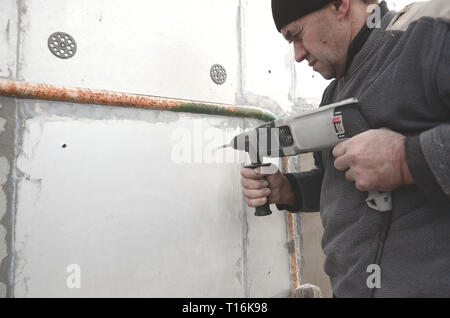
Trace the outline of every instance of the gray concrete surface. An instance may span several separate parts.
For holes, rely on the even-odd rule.
[[[2,293],[17,297],[129,297],[279,297],[288,295],[290,286],[284,217],[284,213],[275,213],[266,219],[254,218],[252,209],[246,208],[242,200],[238,159],[232,154],[218,154],[211,149],[246,127],[261,124],[256,120],[101,106],[28,100],[21,100],[16,103],[13,98],[2,98],[0,112],[8,133],[2,132],[5,156],[0,156],[0,181],[4,189],[1,203],[3,208],[2,230],[6,237],[2,239]],[[74,268],[78,270],[80,285],[73,283]],[[227,162],[231,158],[238,162]]]
[[[13,173],[15,165],[15,150],[16,123],[16,104],[15,100],[8,98],[0,97],[0,297],[4,297],[12,295],[13,263],[14,250],[13,246],[14,234],[13,230],[15,206],[15,174]]]
[[[18,3],[21,1],[11,0],[2,0],[0,8],[0,77],[5,77],[16,80],[17,76],[18,33],[19,21]]]

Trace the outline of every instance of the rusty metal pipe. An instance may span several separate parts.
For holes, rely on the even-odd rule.
[[[296,291],[300,284],[299,269],[299,265],[297,261],[297,251],[295,229],[295,217],[293,213],[286,212],[286,223],[288,239],[288,243],[289,263],[291,283],[291,292],[294,298],[295,297]],[[282,158],[281,170],[283,173],[287,173],[289,169],[289,161],[287,157]]]
[[[173,99],[153,96],[124,93],[106,91],[83,88],[73,88],[50,85],[15,81],[4,79],[0,79],[0,95],[9,96],[14,96],[22,98],[38,99],[67,102],[113,106],[131,107],[181,112],[198,113],[213,115],[254,118],[269,121],[275,120],[275,116],[269,112],[258,108],[234,106],[230,105],[206,103],[177,99]]]

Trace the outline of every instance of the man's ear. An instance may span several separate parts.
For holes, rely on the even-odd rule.
[[[350,1],[352,0],[334,0],[332,3],[336,16],[339,21],[343,19],[348,15],[350,8]]]

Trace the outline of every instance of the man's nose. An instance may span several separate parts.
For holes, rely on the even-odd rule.
[[[308,52],[303,45],[301,41],[298,41],[300,40],[292,42],[294,43],[294,47],[295,59],[297,62],[301,62],[302,61],[307,57],[308,53]]]

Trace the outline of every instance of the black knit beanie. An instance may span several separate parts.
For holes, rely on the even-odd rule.
[[[318,10],[324,7],[334,0],[272,0],[272,11],[274,20],[278,31],[280,32],[281,29],[288,24],[300,18],[301,17]]]

